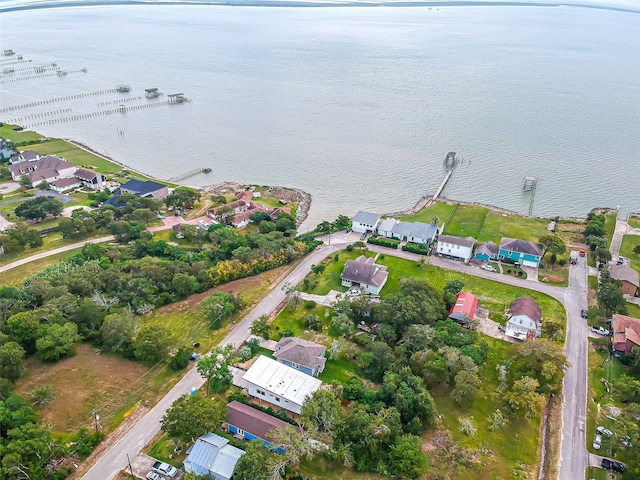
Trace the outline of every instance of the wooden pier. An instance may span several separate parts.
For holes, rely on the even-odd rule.
[[[201,166],[189,171],[180,174],[175,176],[168,179],[168,182],[175,183],[179,182],[179,181],[196,175],[200,173],[209,173],[213,170],[209,167]]]
[[[446,185],[453,172],[453,169],[449,169],[451,170],[448,170],[444,178],[433,197],[432,196],[432,201],[436,201],[439,196]]]

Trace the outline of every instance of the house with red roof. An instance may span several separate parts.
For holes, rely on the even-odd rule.
[[[238,438],[251,441],[256,440],[262,441],[264,445],[275,450],[277,453],[284,454],[283,448],[274,448],[272,445],[274,431],[285,427],[290,424],[286,422],[238,401],[232,401],[226,405],[228,412],[228,418],[226,423],[226,427],[231,434]]]
[[[632,356],[632,352],[633,348],[640,347],[640,319],[635,318],[619,314],[613,314],[612,327],[613,335],[612,340],[614,353],[618,355],[623,355],[628,357]]]
[[[456,302],[451,308],[449,312],[449,318],[464,326],[468,326],[474,319],[478,304],[478,301],[476,296],[469,292],[459,292],[456,298]]]

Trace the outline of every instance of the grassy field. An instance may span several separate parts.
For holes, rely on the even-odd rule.
[[[628,302],[626,304],[629,317],[630,316],[636,318],[640,318],[640,305],[635,304]]]
[[[587,470],[585,480],[611,480],[615,478],[618,478],[618,474],[613,473],[609,472],[609,473],[601,468],[593,467],[588,467]],[[608,476],[612,474],[614,476]]]
[[[369,473],[362,473],[346,468],[338,462],[330,460],[321,456],[318,456],[311,461],[303,459],[300,465],[300,471],[308,477],[315,480],[342,480],[346,479],[353,480],[382,480],[390,477]]]
[[[184,371],[176,372],[168,368],[164,360],[153,366],[127,360],[117,355],[102,353],[87,344],[78,344],[76,356],[56,363],[43,363],[33,356],[27,360],[28,374],[17,383],[19,393],[29,392],[36,384],[53,384],[57,399],[40,409],[44,419],[53,423],[55,432],[61,434],[71,432],[92,422],[92,409],[98,410],[105,429],[111,431],[140,403],[153,404],[184,375]],[[247,303],[245,310],[233,316],[223,328],[213,331],[208,328],[208,323],[198,312],[198,304],[208,293],[194,295],[183,301],[166,306],[152,313],[147,319],[147,323],[169,327],[173,332],[172,343],[175,348],[196,341],[200,342],[200,351],[204,352],[219,342],[254,305],[267,294],[273,283],[287,271],[287,266],[257,276],[229,283],[218,288],[224,292],[239,291]]]
[[[21,259],[26,258],[38,253],[51,250],[81,242],[106,236],[106,234],[97,235],[92,237],[88,237],[82,240],[74,239],[63,239],[60,232],[52,232],[43,238],[43,246],[37,249],[26,248],[22,251],[14,252],[2,255],[0,258],[0,265],[4,265]]]
[[[402,217],[402,221],[413,222],[432,223],[433,217],[438,217],[438,225],[447,222],[456,209],[457,204],[450,204],[443,202],[437,202],[428,207],[424,208],[417,213],[413,215]]]
[[[484,221],[482,230],[477,238],[479,242],[490,240],[499,245],[501,237],[506,237],[536,241],[543,235],[549,234],[547,227],[550,220],[536,217],[528,217],[515,214],[509,214],[494,210],[489,210]]]
[[[122,171],[123,167],[112,162],[80,148],[62,139],[55,139],[36,145],[32,145],[23,148],[32,150],[42,154],[59,156],[80,167],[84,167],[100,171],[105,174],[111,174]]]
[[[510,344],[483,335],[484,340],[490,345],[491,351],[488,359],[482,370],[482,391],[471,408],[459,408],[447,393],[440,395],[436,392],[434,396],[443,423],[452,438],[461,447],[475,450],[475,460],[473,468],[465,468],[456,462],[452,472],[450,465],[440,465],[436,458],[433,467],[441,473],[448,473],[449,477],[461,480],[474,480],[515,478],[514,471],[524,464],[524,470],[530,473],[537,471],[537,457],[540,420],[538,416],[530,419],[520,418],[516,421],[511,421],[501,428],[492,432],[488,430],[489,422],[487,418],[496,408],[499,401],[498,379],[495,366],[505,361],[506,350]],[[467,436],[459,431],[459,418],[466,415],[472,416],[477,430],[476,436]],[[426,440],[430,439],[432,434],[426,434]]]
[[[346,292],[348,288],[341,285],[340,276],[347,260],[354,259],[363,254],[369,257],[375,255],[371,252],[367,251],[359,251],[355,250],[351,252],[344,250],[339,253],[338,261],[334,260],[334,256],[330,256],[324,261],[325,269],[323,273],[317,275],[310,272],[308,276],[310,280],[318,282],[317,286],[309,291],[309,293],[320,295],[326,295],[329,291],[334,290],[342,292]]]
[[[71,251],[64,252],[31,262],[16,268],[11,269],[1,274],[0,285],[18,285],[31,275],[36,273],[48,266],[59,261],[65,260],[70,257],[79,252],[81,248],[70,250]]]
[[[483,228],[485,220],[489,212],[489,208],[473,205],[459,205],[452,217],[445,227],[444,234],[462,237],[466,237],[470,236],[478,239]]]
[[[19,144],[25,142],[38,141],[44,138],[39,134],[35,132],[27,130],[20,131],[14,130],[21,127],[17,125],[3,123],[0,127],[0,138],[11,140],[15,144]]]
[[[634,247],[640,244],[640,236],[636,235],[624,235],[622,241],[620,249],[620,255],[629,258],[631,267],[640,273],[640,255],[633,252]]]
[[[629,216],[627,221],[630,226],[636,228],[640,228],[640,218],[638,217],[633,216]]]

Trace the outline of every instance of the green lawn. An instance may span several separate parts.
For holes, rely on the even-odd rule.
[[[611,212],[605,216],[605,229],[608,247],[610,247],[611,243],[615,230],[617,215],[615,212]]]
[[[640,244],[640,236],[634,235],[624,235],[622,241],[620,251],[620,255],[629,258],[631,267],[640,273],[640,255],[633,252],[634,247]]]
[[[21,131],[17,131],[14,129],[21,128],[17,125],[5,123],[0,125],[0,138],[11,140],[15,144],[19,144],[25,142],[38,141],[43,137],[39,134],[35,132],[27,130]]]
[[[162,434],[162,436],[158,439],[147,453],[155,459],[171,464],[177,468],[181,467],[186,457],[186,451],[188,446],[183,446],[182,450],[179,454],[175,452],[176,445],[173,439],[172,439],[166,434]]]
[[[334,255],[328,257],[324,261],[325,269],[322,274],[316,275],[310,272],[308,276],[310,280],[318,282],[317,286],[309,291],[309,293],[320,295],[326,295],[329,291],[333,290],[345,292],[349,289],[341,284],[340,276],[343,270],[345,264],[348,259],[354,259],[363,254],[369,257],[375,254],[368,251],[361,251],[355,250],[351,252],[344,250],[339,253],[338,261],[334,261]]]
[[[33,145],[23,148],[32,150],[42,154],[55,155],[62,157],[80,167],[84,167],[98,170],[103,173],[110,174],[118,172],[122,170],[122,166],[116,164],[82,149],[62,139],[49,140],[38,145]]]
[[[506,237],[533,241],[537,241],[540,237],[549,233],[547,227],[549,220],[544,218],[530,217],[514,214],[509,214],[494,210],[489,210],[484,221],[482,230],[477,238],[478,241],[485,241],[490,240],[499,245],[501,237]]]
[[[627,301],[626,305],[629,317],[630,316],[636,318],[640,318],[640,305],[635,304],[628,302]]]
[[[328,359],[325,365],[324,371],[319,375],[319,379],[326,383],[333,384],[343,384],[348,383],[350,379],[354,377],[361,378],[361,375],[355,361],[339,359],[334,360]]]
[[[491,348],[488,360],[481,370],[482,382],[481,393],[471,408],[460,408],[451,399],[448,392],[442,395],[434,394],[435,401],[444,424],[453,438],[460,446],[476,450],[476,466],[470,469],[460,466],[454,471],[448,471],[448,477],[462,480],[515,478],[513,472],[522,464],[526,465],[525,470],[532,472],[537,471],[537,456],[539,436],[539,416],[530,419],[520,418],[516,421],[511,421],[501,428],[492,432],[488,430],[489,422],[486,418],[495,411],[500,401],[500,394],[498,388],[499,381],[496,372],[497,365],[504,362],[508,343],[482,335]],[[459,418],[466,415],[472,416],[478,433],[474,436],[467,436],[459,431]],[[435,469],[443,468],[436,464]]]
[[[610,478],[605,470],[601,468],[593,467],[588,467],[586,476],[584,480],[610,480]],[[615,475],[617,478],[617,474],[612,474]]]
[[[478,239],[481,231],[483,230],[484,223],[489,211],[489,208],[473,205],[459,205],[453,216],[445,227],[443,234],[461,237],[466,237],[470,236],[474,238]]]
[[[0,285],[17,285],[23,282],[26,278],[38,272],[46,267],[59,261],[65,260],[79,252],[81,248],[76,249],[54,255],[28,263],[19,267],[11,269],[2,273],[1,278]]]
[[[382,480],[390,477],[369,473],[362,473],[346,468],[338,462],[328,459],[321,455],[317,455],[313,460],[302,459],[300,466],[300,471],[309,478],[315,480],[342,480],[346,479],[353,480]]]
[[[437,202],[423,209],[415,214],[401,218],[402,221],[415,222],[432,223],[433,218],[438,216],[438,225],[441,225],[449,220],[454,211],[456,210],[457,204],[450,204],[443,202]]]
[[[630,226],[636,228],[640,228],[640,218],[638,217],[633,216],[629,216],[627,222]]]

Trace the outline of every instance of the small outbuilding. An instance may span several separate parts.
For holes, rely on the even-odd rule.
[[[476,296],[469,292],[459,292],[456,298],[456,302],[451,308],[449,312],[449,318],[462,325],[467,326],[474,320],[478,304],[478,301]]]
[[[186,472],[196,475],[208,476],[215,480],[230,480],[233,476],[234,470],[237,463],[240,458],[245,452],[240,449],[230,445],[228,440],[218,435],[209,433],[198,438],[194,444],[187,451],[187,456],[184,462],[184,468]]]

